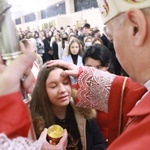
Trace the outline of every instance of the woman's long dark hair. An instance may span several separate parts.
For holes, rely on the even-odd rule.
[[[35,130],[37,136],[38,138],[45,127],[47,128],[53,124],[54,124],[54,115],[52,109],[52,105],[47,94],[46,87],[46,81],[50,72],[58,67],[45,68],[43,67],[40,71],[38,75],[37,81],[32,94],[31,104],[30,105],[31,113]]]
[[[51,103],[47,94],[46,87],[46,81],[48,77],[50,72],[56,69],[60,68],[64,70],[65,70],[65,68],[59,67],[53,67],[49,68],[43,67],[40,71],[37,78],[36,84],[33,91],[30,106],[31,113],[33,121],[35,131],[37,138],[39,137],[41,133],[44,129],[45,127],[47,128],[55,123],[54,120],[54,114],[52,110],[52,103]],[[92,118],[96,116],[95,110],[94,109],[84,108],[78,108],[77,106],[76,111],[77,109],[80,113],[82,115],[86,118]],[[72,95],[75,100],[76,98],[76,89],[72,90]],[[75,108],[74,104],[71,105]]]

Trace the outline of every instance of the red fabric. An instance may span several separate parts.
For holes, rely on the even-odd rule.
[[[103,136],[105,139],[105,140],[108,139],[108,114],[104,112],[100,111],[97,110],[97,115],[96,119],[100,130],[101,131]],[[78,83],[74,83],[76,84],[72,84],[71,87],[71,88],[75,88],[77,90],[79,87]],[[76,103],[78,103],[80,100],[79,101],[78,97],[76,97],[75,102]]]
[[[28,113],[28,109],[26,105],[24,103],[21,98],[21,95],[19,91],[18,93],[14,93],[9,95],[1,96],[0,97],[0,121],[1,119],[0,126],[0,133],[4,132],[9,138],[13,138],[19,136],[27,137],[30,125],[30,121]]]
[[[99,116],[98,117],[99,120],[102,126],[107,128],[107,122],[108,124],[108,144],[112,143],[119,135],[118,133],[119,129],[120,110],[120,105],[122,89],[123,84],[125,77],[121,76],[116,76],[113,81],[111,87],[108,102],[108,120],[106,116],[104,119],[103,115]],[[123,130],[129,118],[127,115],[132,109],[135,105],[138,100],[140,100],[143,95],[147,92],[146,88],[142,86],[137,83],[133,82],[130,78],[127,78],[127,79],[124,91],[123,102],[122,109],[121,113],[122,117],[121,123],[122,121],[121,132]],[[84,80],[88,82],[95,79],[88,78],[92,76],[90,75],[88,76],[88,73],[93,73],[94,71],[93,69],[93,72],[88,71],[88,68],[87,70],[82,73],[84,73],[83,75],[79,73],[79,83],[82,83],[83,90],[80,88],[80,96],[81,98],[82,94],[86,97],[86,95],[83,91],[87,89],[89,90],[90,86],[89,88],[87,84],[84,85],[81,79],[83,79],[83,77],[87,77]],[[80,101],[80,97],[79,100],[76,100],[76,102],[80,103],[81,99]],[[82,105],[85,104],[84,99]],[[88,96],[90,97],[90,93]],[[101,74],[104,75],[105,77],[105,74]],[[99,84],[101,83],[96,83]]]
[[[110,95],[108,103],[108,123],[108,139],[109,144],[113,142],[118,136],[119,114],[120,107],[121,93],[123,83],[124,79],[124,77],[118,76],[117,75],[113,82],[111,89]],[[128,78],[126,83],[124,95],[123,102],[124,100],[122,114],[123,118],[123,122],[122,131],[126,124],[129,117],[127,115],[128,112],[134,107],[136,102],[140,99],[147,90],[146,89],[146,88],[134,82],[129,78]]]
[[[78,74],[77,79],[83,71],[82,67],[79,67]]]
[[[150,136],[150,102],[149,97],[150,99],[150,93],[143,98],[142,99],[130,112],[128,115],[130,117],[134,117],[135,119],[125,130],[118,139],[113,142],[108,149],[109,150],[145,150],[149,150],[150,146],[150,140],[149,142]]]
[[[120,105],[122,89],[123,84],[125,77],[121,76],[116,76],[113,81],[111,86],[110,93],[108,101],[108,118],[106,113],[104,118],[104,114],[99,115],[98,118],[100,126],[99,126],[106,140],[108,138],[108,144],[112,143],[119,135],[118,133],[119,129]],[[129,117],[127,117],[127,113],[131,111],[131,110],[135,105],[135,104],[143,95],[146,91],[147,91],[145,87],[142,86],[137,83],[133,82],[130,78],[127,78],[126,84],[125,87],[123,100],[122,115],[122,120],[121,133],[125,126]],[[107,136],[107,132],[104,132],[102,129],[103,126],[103,129],[109,128],[108,129],[108,137],[105,137]],[[82,75],[82,67],[79,75],[80,80],[81,80],[80,75]],[[76,103],[80,103],[80,99],[76,99]],[[87,87],[86,83],[83,88],[84,88],[84,91]],[[87,75],[86,77],[87,81],[90,80]],[[77,84],[78,85],[77,87],[79,88],[79,85]],[[81,93],[81,91],[79,92]],[[86,93],[82,93],[84,94]]]
[[[97,110],[97,115],[96,119],[99,126],[100,132],[101,130],[103,137],[106,139],[104,140],[108,139],[108,114],[104,112],[100,111]]]
[[[72,84],[71,87],[71,88],[75,88],[77,91],[79,87],[78,83],[74,83],[76,84]],[[82,67],[79,67],[78,74],[77,79],[83,71]],[[76,97],[75,102],[76,103],[80,102],[79,101],[78,97]]]

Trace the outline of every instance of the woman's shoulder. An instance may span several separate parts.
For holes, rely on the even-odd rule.
[[[62,60],[66,60],[71,58],[71,55],[63,55],[62,58]]]
[[[80,116],[81,115],[86,119],[95,119],[97,115],[97,113],[95,109],[89,108],[77,107],[74,102],[72,98],[71,102],[70,102],[72,107],[76,114],[77,112]]]

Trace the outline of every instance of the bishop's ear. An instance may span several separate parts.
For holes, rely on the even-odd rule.
[[[132,35],[134,40],[133,41],[136,46],[140,46],[143,45],[146,34],[146,19],[144,14],[141,10],[137,9],[130,9],[127,13],[126,11],[126,16],[129,22],[132,27]]]

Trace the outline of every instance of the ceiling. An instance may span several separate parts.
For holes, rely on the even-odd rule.
[[[36,12],[46,8],[47,7],[53,4],[55,4],[63,0],[7,0],[9,4],[10,4],[12,5],[11,10],[12,18],[15,19],[19,18],[19,17],[23,16],[32,12]]]

